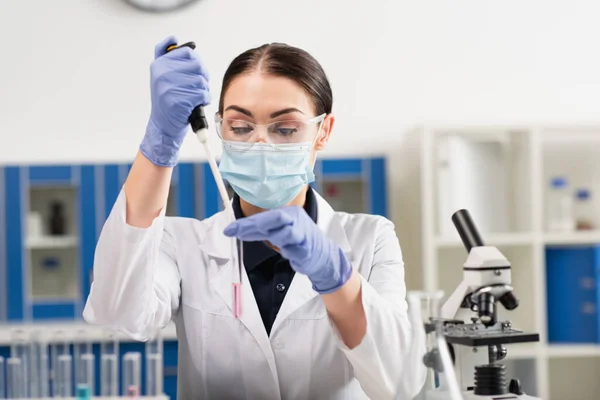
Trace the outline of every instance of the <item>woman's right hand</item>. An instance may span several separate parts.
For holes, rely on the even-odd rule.
[[[209,78],[207,71],[195,51],[188,47],[177,48],[167,53],[167,48],[177,43],[176,37],[168,37],[155,46],[155,59],[151,65],[151,113],[147,126],[145,135],[140,147],[141,153],[155,165],[163,167],[174,167],[177,163],[179,149],[188,129],[188,120],[194,108],[200,105],[204,106],[210,103]]]

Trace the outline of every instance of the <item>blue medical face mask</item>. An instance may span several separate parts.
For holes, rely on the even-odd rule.
[[[281,144],[251,143],[223,141],[223,152],[219,167],[222,177],[227,180],[237,194],[243,199],[254,206],[265,209],[273,209],[287,204],[297,196],[304,186],[314,181],[315,177],[310,160],[311,143]]]

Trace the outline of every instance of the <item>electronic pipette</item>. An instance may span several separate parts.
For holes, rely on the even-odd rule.
[[[225,184],[218,168],[214,155],[211,150],[208,141],[208,125],[203,106],[196,106],[189,118],[189,122],[196,136],[204,147],[211,170],[214,178],[222,201],[226,211],[230,214],[232,221],[235,221],[235,217]],[[242,278],[243,248],[242,243],[239,239],[235,239],[234,244],[237,249],[232,252],[232,257],[236,257],[237,268],[234,268],[233,287],[233,311],[235,319],[241,317],[241,286]],[[167,48],[167,52],[183,47],[196,48],[195,42],[188,42],[179,46],[174,44]]]

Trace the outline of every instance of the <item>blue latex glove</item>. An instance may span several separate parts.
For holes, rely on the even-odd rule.
[[[206,69],[197,55],[191,48],[183,47],[166,53],[166,49],[177,42],[176,38],[168,37],[155,46],[155,59],[151,66],[151,113],[144,137],[139,149],[145,157],[157,166],[174,167],[177,163],[179,149],[187,132],[189,117],[196,106],[210,104],[209,79]]]
[[[313,289],[321,294],[334,292],[347,282],[352,272],[351,264],[340,248],[319,229],[303,208],[295,206],[286,206],[281,208],[265,211],[246,218],[238,219],[225,228],[224,235],[231,237],[235,236],[243,241],[267,241],[279,249],[282,256],[288,260],[295,271],[307,275],[313,285]]]

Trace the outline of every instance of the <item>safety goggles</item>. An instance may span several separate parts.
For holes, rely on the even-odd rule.
[[[277,121],[266,124],[256,124],[248,121],[236,119],[224,119],[217,113],[215,116],[215,125],[219,136],[223,141],[249,143],[265,142],[271,144],[291,144],[313,142],[320,129],[326,114],[322,114],[316,117],[304,120],[298,119],[293,119]]]

